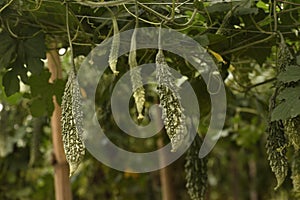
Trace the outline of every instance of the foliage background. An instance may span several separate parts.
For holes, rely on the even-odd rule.
[[[299,51],[300,3],[296,0],[275,0],[199,1],[162,1],[158,3],[153,1],[141,0],[138,6],[139,27],[158,26],[164,20],[163,27],[171,28],[187,34],[209,50],[215,58],[226,84],[228,107],[226,123],[221,138],[209,156],[208,167],[208,177],[209,185],[207,199],[289,199],[292,184],[289,176],[278,191],[274,191],[276,180],[268,165],[265,148],[266,140],[265,132],[268,122],[268,101],[274,89],[274,81],[277,77],[278,48],[284,42],[296,57]],[[112,35],[111,13],[104,6],[88,6],[89,1],[25,0],[0,0],[0,83],[0,170],[0,199],[54,199],[51,132],[49,120],[53,110],[52,95],[56,96],[60,102],[67,74],[70,69],[70,52],[61,55],[64,79],[52,83],[48,82],[50,76],[45,58],[46,52],[52,49],[53,42],[61,49],[67,49],[69,45],[67,34],[67,25],[70,29],[75,59],[77,66],[93,47]],[[85,158],[78,171],[71,179],[73,199],[161,199],[161,185],[158,171],[144,174],[133,174],[116,171],[103,165],[88,154]],[[109,137],[120,146],[135,151],[145,151],[144,143],[123,139],[118,128],[114,124],[110,114],[109,96],[115,81],[111,72],[107,71],[100,82],[96,102],[98,109],[99,122],[103,123]],[[188,77],[200,101],[201,119],[200,133],[204,134],[209,122],[209,100],[205,85],[186,62],[178,56],[166,53],[169,65]],[[120,31],[134,28],[135,18],[132,14],[135,10],[134,2],[110,7],[117,18]],[[184,178],[183,157],[170,166],[176,199],[188,199]],[[139,50],[137,56],[139,64],[154,62],[156,50]],[[118,62],[120,76],[128,70],[127,55],[123,55]],[[147,142],[149,149],[156,149],[154,137]],[[70,6],[69,21],[66,25],[66,3]],[[147,97],[150,101],[157,96],[150,92]],[[132,116],[136,109],[131,105]],[[295,108],[299,111],[299,104],[295,104]],[[174,12],[174,17],[166,21]],[[296,65],[300,65],[299,56]]]

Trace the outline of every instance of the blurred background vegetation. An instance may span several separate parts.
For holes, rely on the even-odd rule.
[[[139,27],[158,27],[163,22],[162,27],[171,28],[192,37],[210,52],[216,63],[226,84],[227,100],[227,116],[221,138],[208,157],[208,186],[206,199],[215,200],[270,200],[284,200],[291,199],[292,182],[290,169],[282,186],[275,192],[276,180],[269,166],[265,147],[267,135],[266,131],[269,121],[269,100],[274,90],[274,84],[278,75],[278,50],[283,42],[297,60],[295,65],[300,66],[299,52],[300,2],[296,0],[252,0],[196,1],[170,0],[158,1],[139,0],[137,14],[135,8],[135,1],[121,2],[115,1],[110,7],[117,20],[121,32],[135,27],[135,14],[139,15]],[[67,27],[69,27],[72,40],[75,62],[77,67],[93,48],[113,34],[111,15],[104,2],[43,0],[0,0],[0,199],[6,200],[21,199],[55,199],[54,170],[55,163],[50,118],[54,109],[52,96],[55,96],[60,104],[68,72],[71,68]],[[100,163],[87,152],[78,170],[70,179],[73,199],[93,200],[98,199],[119,200],[152,199],[163,199],[163,184],[161,180],[161,171],[139,174],[116,171]],[[108,69],[99,83],[96,102],[99,122],[104,127],[109,138],[121,147],[138,152],[142,152],[157,148],[156,137],[147,140],[147,146],[143,141],[126,139],[115,124],[111,115],[109,98],[113,87],[119,77],[129,70],[127,59],[128,55],[122,55],[117,62],[120,75],[115,79]],[[199,131],[204,136],[209,123],[210,101],[204,82],[191,65],[178,56],[166,52],[166,57],[169,65],[188,77],[200,102],[201,116]],[[168,177],[175,199],[189,199],[185,186],[184,156],[167,167]],[[50,74],[46,57],[46,53],[54,50],[60,53],[62,78],[49,84]],[[137,51],[137,59],[139,64],[155,62],[156,50],[148,49]],[[148,87],[146,110],[157,96]],[[69,5],[69,24],[66,23],[66,4]],[[130,107],[133,118],[136,112],[133,103]],[[299,104],[295,103],[295,110],[299,109]],[[294,156],[289,152],[288,157]]]

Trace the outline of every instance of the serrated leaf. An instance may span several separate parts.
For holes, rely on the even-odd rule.
[[[2,81],[2,85],[4,86],[4,90],[7,97],[8,97],[18,92],[19,92],[20,89],[19,80],[16,74],[12,71],[9,71],[5,74],[4,75]]]
[[[283,82],[286,83],[292,82],[296,82],[300,80],[300,68],[299,66],[291,65],[286,68],[286,71],[283,72],[278,75],[278,80]]]
[[[281,120],[285,120],[290,118],[295,117],[298,115],[300,115],[300,87],[299,85],[295,87],[290,87],[285,89],[278,95],[278,99],[282,101],[277,107],[273,110],[271,118],[272,121]]]

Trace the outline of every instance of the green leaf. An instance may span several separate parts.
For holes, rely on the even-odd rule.
[[[298,115],[300,115],[300,87],[299,85],[295,87],[290,87],[285,89],[278,95],[278,99],[282,102],[273,110],[271,118],[272,121],[280,120],[284,120],[295,117]]]
[[[222,52],[223,50],[228,48],[229,46],[229,42],[227,38],[225,36],[216,34],[206,33],[208,34],[206,34],[209,40],[209,47],[213,50],[217,52]]]
[[[19,103],[22,98],[22,94],[18,92],[8,97],[6,95],[4,89],[4,88],[0,83],[0,99],[4,101],[5,102],[9,103],[10,105],[14,105],[19,104]],[[0,82],[2,82],[2,77],[0,77]]]
[[[258,45],[254,46],[250,48],[249,48],[245,51],[243,55],[251,57],[256,60],[259,65],[263,65],[263,64],[267,59],[271,52],[271,48],[264,49],[262,48],[257,48],[260,46]],[[267,46],[268,45],[267,43],[263,43],[259,45],[265,46],[263,45]]]
[[[296,61],[297,65],[300,65],[300,55],[296,57]]]
[[[42,116],[46,114],[46,108],[44,100],[41,98],[37,98],[33,100],[32,100],[29,105],[31,114],[34,117],[38,117]]]
[[[56,79],[53,86],[54,86],[53,88],[54,94],[56,97],[56,99],[59,105],[61,105],[62,97],[63,95],[66,82],[67,81],[65,81],[61,79]]]
[[[235,15],[239,16],[246,15],[254,14],[254,15],[258,14],[258,9],[256,8],[249,8],[242,7],[238,8],[235,12]]]
[[[8,97],[20,91],[20,85],[19,80],[16,74],[11,70],[11,71],[6,72],[3,77],[2,82],[3,87],[4,85],[4,90],[6,94],[7,98]]]
[[[232,7],[232,5],[228,3],[214,3],[214,4],[208,7],[207,6],[207,10],[209,13],[222,12],[228,12]],[[213,2],[214,1],[210,2],[213,3]]]
[[[269,11],[269,4],[265,3],[262,1],[258,1],[256,5],[257,7],[263,9],[265,13],[268,13]]]
[[[291,65],[286,68],[286,71],[283,72],[278,75],[278,80],[283,82],[286,83],[292,82],[296,82],[300,80],[300,68],[299,66]]]
[[[209,39],[207,35],[205,34],[201,35],[197,35],[196,37],[192,38],[197,41],[201,46],[205,46],[209,45]]]
[[[44,66],[44,63],[38,58],[29,57],[28,59],[27,57],[27,66],[28,70],[34,74],[40,75],[39,74],[43,71]]]
[[[50,93],[52,96],[52,92],[51,83],[49,83],[49,79],[51,75],[50,72],[45,70],[39,75],[33,75],[30,77],[28,82],[31,88],[31,93],[33,97],[40,95],[44,95]]]
[[[199,10],[204,10],[204,5],[202,1],[194,1],[194,7],[198,9]]]
[[[28,82],[30,86],[31,90],[31,95],[34,100],[30,105],[30,109],[33,115],[36,116],[41,116],[46,114],[50,117],[54,109],[53,100],[52,98],[54,94],[54,84],[50,83],[49,84],[50,73],[48,70],[44,70],[43,72],[38,75],[34,74],[30,77]],[[39,109],[39,106],[43,106],[40,109],[43,111],[39,112],[36,110]]]
[[[11,38],[8,33],[4,32],[3,32],[1,33],[0,34],[0,56],[1,54],[0,61],[0,68],[3,67],[7,67],[13,58],[14,54],[15,54],[16,50],[17,43],[15,39]]]
[[[46,49],[44,36],[41,32],[39,35],[38,33],[35,37],[28,39],[24,41],[24,49],[26,49],[26,55],[27,59],[29,57],[40,58],[45,59],[46,57]]]
[[[18,75],[23,82],[23,83],[27,84],[28,82],[28,77],[27,73],[28,71],[25,67],[23,63],[19,58],[18,56],[16,59],[10,66],[15,74]]]

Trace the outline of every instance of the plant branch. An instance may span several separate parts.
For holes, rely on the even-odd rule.
[[[84,0],[83,1],[79,0],[76,0],[75,3],[86,6],[95,7],[103,7],[107,6],[106,7],[122,5],[122,4],[127,3],[132,1],[134,0],[119,0],[103,2],[96,2]]]
[[[278,25],[277,14],[276,10],[277,2],[278,1],[274,0],[273,3],[273,10],[274,24],[274,32],[278,31],[277,30]]]
[[[14,1],[12,0],[11,0],[0,9],[0,13],[6,8]]]
[[[171,17],[167,17],[154,10],[147,6],[142,3],[138,2],[137,3],[138,5],[149,12],[150,12],[164,21],[169,22],[173,20],[174,18],[174,14],[171,14]],[[173,6],[175,10],[175,8],[173,5],[172,8]],[[174,11],[173,11],[171,12],[176,12]],[[173,3],[175,6],[174,2]]]
[[[245,87],[245,92],[247,92],[252,89],[259,86],[272,82],[276,80],[275,76],[274,78],[271,78],[266,80],[252,85]]]
[[[293,5],[300,6],[300,3],[297,3],[283,0],[276,0],[279,2],[288,4]]]
[[[162,24],[160,23],[152,22],[142,18],[138,17],[139,20],[152,25],[157,25],[155,26]],[[130,11],[129,10],[126,6],[127,5],[123,4],[124,9],[131,15],[136,18],[138,16],[135,14]]]
[[[244,49],[255,45],[258,44],[265,42],[273,38],[275,34],[273,32],[273,34],[263,39],[247,44],[243,46],[232,49],[231,49],[227,51],[222,52],[221,55],[225,55],[239,51]]]
[[[72,67],[74,71],[75,75],[76,73],[76,71],[74,59],[74,55],[72,41],[70,33],[69,20],[69,6],[70,5],[66,4],[66,25],[68,38],[69,44],[71,55],[71,61]]]

